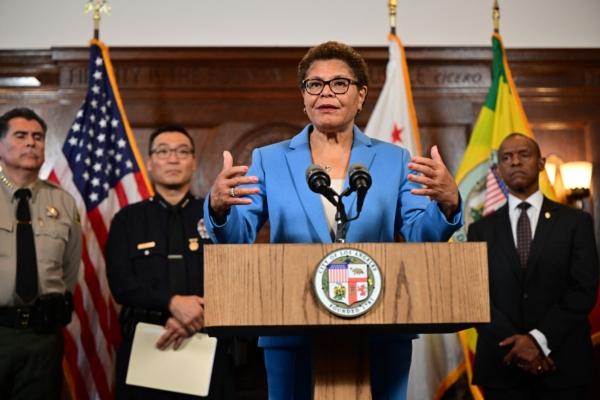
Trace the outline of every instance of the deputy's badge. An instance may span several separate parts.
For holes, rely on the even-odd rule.
[[[46,210],[46,214],[48,217],[56,219],[59,215],[59,213],[58,209],[52,206],[47,206]]]
[[[148,249],[153,248],[156,246],[156,242],[154,241],[149,241],[151,242],[138,243],[137,245],[137,249],[140,250],[144,250]]]
[[[205,223],[203,218],[199,220],[197,226],[197,230],[200,237],[200,238],[205,239],[209,239],[210,237],[207,230]]]
[[[544,213],[545,220],[546,219],[550,219],[551,217],[551,213],[547,211],[547,212]]]
[[[198,238],[188,238],[189,242],[188,246],[190,251],[196,251],[199,249],[199,245]]]
[[[330,312],[338,316],[349,318],[356,317],[369,311],[376,303],[382,292],[383,281],[379,268],[374,260],[368,254],[356,249],[345,248],[333,251],[325,256],[316,268],[314,280],[314,290],[321,304]]]

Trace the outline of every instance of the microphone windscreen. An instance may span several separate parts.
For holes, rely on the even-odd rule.
[[[356,164],[352,164],[349,169],[351,172],[355,170],[363,170],[368,172],[368,169],[364,164],[360,163],[354,163]]]
[[[319,171],[325,172],[323,168],[320,166],[316,164],[312,164],[306,169],[305,173],[306,179],[310,179],[308,178],[313,175],[316,172],[321,172]]]
[[[307,169],[305,173],[308,186],[314,192],[319,193],[323,193],[324,190],[330,186],[331,180],[329,176],[321,166],[315,164],[311,164]]]
[[[349,171],[349,182],[352,189],[358,189],[357,186],[361,186],[361,189],[365,190],[371,187],[372,181],[368,168],[363,164],[357,163],[350,166]]]

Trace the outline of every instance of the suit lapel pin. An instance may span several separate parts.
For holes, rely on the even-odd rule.
[[[54,207],[52,206],[48,206],[46,209],[46,214],[48,217],[56,219],[59,215],[59,211]]]
[[[546,219],[550,219],[551,217],[551,213],[547,211],[544,213],[545,220]]]

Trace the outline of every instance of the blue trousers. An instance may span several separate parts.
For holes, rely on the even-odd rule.
[[[313,384],[311,351],[309,342],[298,346],[290,347],[264,347],[264,352],[267,377],[269,400],[313,400]],[[407,395],[408,380],[412,350],[412,340],[379,340],[375,338],[369,341],[372,400],[405,400]]]

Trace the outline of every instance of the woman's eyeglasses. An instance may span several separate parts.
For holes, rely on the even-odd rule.
[[[351,79],[339,77],[326,81],[319,79],[307,79],[302,82],[302,86],[305,91],[309,94],[314,95],[320,95],[324,89],[327,84],[331,91],[335,94],[344,94],[348,91],[351,84],[357,85],[360,83]]]

